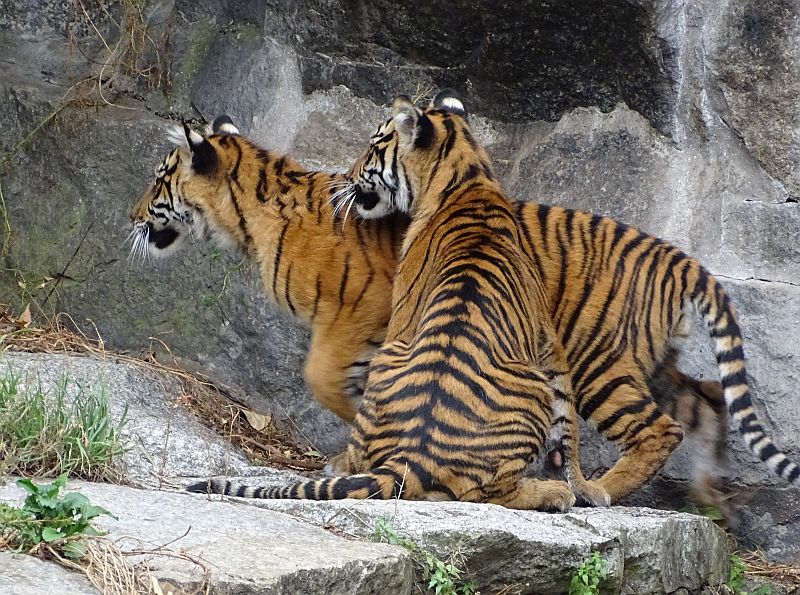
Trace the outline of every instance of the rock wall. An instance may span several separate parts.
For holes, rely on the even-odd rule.
[[[407,1],[317,0],[93,2],[0,0],[0,175],[4,209],[0,300],[67,311],[87,333],[95,326],[111,347],[139,352],[158,338],[186,363],[244,389],[259,407],[288,418],[321,450],[338,449],[347,429],[312,401],[302,384],[301,367],[308,339],[306,331],[262,297],[256,274],[231,257],[200,243],[171,261],[137,264],[127,260],[128,212],[169,147],[163,132],[166,118],[212,119],[217,113],[230,113],[243,131],[268,147],[292,152],[311,168],[348,167],[385,113],[384,103],[394,95],[450,85],[464,93],[480,138],[489,147],[510,195],[607,214],[677,243],[722,279],[739,309],[753,388],[761,416],[783,449],[800,460],[800,339],[800,100],[800,8],[795,0],[524,2],[460,1],[420,4]],[[800,492],[770,477],[730,432],[731,474],[750,497],[740,534],[787,558],[800,556]],[[658,478],[634,500],[673,506],[681,501],[691,449],[685,444]],[[717,377],[707,339],[699,332],[682,366],[698,376]],[[614,454],[597,438],[585,448],[588,469],[609,463]]]

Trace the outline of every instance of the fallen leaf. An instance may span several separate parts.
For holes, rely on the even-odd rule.
[[[252,428],[259,432],[260,432],[269,426],[271,419],[270,417],[248,410],[242,410],[245,417]]]
[[[20,328],[25,328],[29,326],[32,320],[32,317],[30,311],[30,305],[28,304],[25,309],[19,317],[18,316],[17,322]]]

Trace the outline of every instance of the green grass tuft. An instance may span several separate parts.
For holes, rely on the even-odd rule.
[[[0,376],[0,474],[14,474],[32,476],[56,476],[64,474],[89,480],[119,482],[121,477],[117,458],[127,450],[121,439],[121,431],[126,422],[127,409],[118,423],[112,420],[106,391],[103,386],[86,387],[79,385],[72,391],[66,378],[62,377],[51,392],[43,390],[40,382],[24,382],[20,375],[8,371]]]

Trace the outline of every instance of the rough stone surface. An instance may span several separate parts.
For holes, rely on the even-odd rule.
[[[465,93],[479,137],[487,144],[510,195],[608,214],[675,242],[721,278],[739,309],[754,397],[768,430],[788,453],[800,460],[798,369],[800,325],[800,210],[798,96],[800,85],[799,8],[794,0],[698,0],[622,0],[591,4],[572,2],[450,3],[446,9],[404,1],[359,3],[330,0],[199,1],[150,1],[147,14],[165,15],[169,40],[163,57],[172,77],[165,94],[140,83],[136,93],[118,97],[131,110],[105,105],[66,108],[40,128],[27,144],[16,146],[50,114],[74,81],[97,71],[64,37],[65,21],[83,48],[99,50],[93,31],[66,0],[0,1],[0,180],[12,234],[0,281],[0,299],[21,308],[31,299],[68,313],[89,333],[94,323],[110,346],[139,352],[158,336],[182,361],[243,389],[258,407],[290,419],[320,450],[339,449],[347,429],[308,397],[301,371],[308,334],[263,298],[253,271],[237,272],[235,256],[218,258],[203,244],[170,261],[132,266],[126,259],[127,213],[168,148],[162,133],[165,116],[195,118],[228,111],[246,132],[268,147],[291,151],[312,167],[347,168],[385,113],[383,103],[393,95],[449,84]],[[799,492],[773,480],[731,434],[731,474],[750,498],[740,536],[787,560],[800,560]],[[691,449],[684,444],[658,479],[637,496],[639,502],[676,506],[682,504]],[[683,360],[686,371],[716,379],[707,340],[700,335]],[[612,450],[594,438],[584,450],[589,470],[606,464]],[[98,27],[113,42],[115,29],[98,15]]]
[[[94,595],[99,593],[83,575],[48,562],[23,554],[13,554],[5,551],[0,553],[0,592],[9,595],[40,595],[44,593],[57,593],[65,595]]]
[[[49,393],[65,378],[69,393],[73,398],[79,387],[89,390],[100,390],[108,397],[112,419],[117,423],[124,413],[127,420],[123,428],[121,439],[131,449],[121,456],[121,464],[131,482],[140,485],[182,485],[182,478],[231,472],[249,473],[250,466],[242,454],[214,432],[204,426],[178,403],[183,388],[175,379],[146,368],[107,360],[59,355],[40,355],[18,354],[7,352],[0,357],[0,370],[20,377],[25,385],[40,386]]]
[[[379,595],[385,593],[410,594],[413,582],[411,559],[400,546],[346,540],[281,513],[242,506],[223,505],[184,493],[159,492],[74,481],[69,483],[68,489],[80,491],[94,504],[107,508],[119,518],[98,517],[96,524],[109,532],[108,539],[127,537],[121,544],[122,549],[147,549],[149,544],[171,543],[169,547],[197,557],[210,569],[211,592],[225,594],[295,595],[317,593]],[[188,589],[199,584],[202,579],[202,568],[178,557],[147,555],[147,566],[157,578]],[[0,500],[17,505],[24,499],[22,490],[13,485],[0,488]],[[27,571],[19,572],[31,581]],[[75,590],[69,592],[82,593],[92,592]]]
[[[573,570],[593,551],[601,552],[610,573],[603,587],[609,592],[631,594],[672,593],[682,588],[695,593],[707,585],[716,585],[726,580],[730,553],[724,533],[704,517],[634,508],[580,509],[561,515],[524,511],[511,511],[498,506],[455,503],[351,501],[325,502],[258,500],[248,501],[256,506],[279,511],[322,525],[333,525],[349,533],[366,537],[373,535],[378,518],[390,519],[395,529],[443,558],[457,550],[463,556],[464,564],[481,591],[491,593],[501,590],[505,584],[518,593],[565,593]]]

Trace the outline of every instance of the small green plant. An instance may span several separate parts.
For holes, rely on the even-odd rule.
[[[459,568],[454,557],[447,561],[439,559],[435,554],[423,549],[413,540],[407,537],[400,536],[397,531],[389,520],[382,517],[376,520],[375,533],[376,541],[397,545],[406,549],[420,569],[426,588],[437,595],[472,595],[477,592],[475,584],[469,581],[462,582],[463,569]]]
[[[209,309],[219,305],[222,299],[225,295],[234,275],[241,273],[247,268],[248,263],[246,258],[242,258],[240,261],[230,266],[225,267],[223,277],[221,289],[213,295],[203,294],[201,298],[201,302],[204,309]],[[221,255],[220,251],[216,248],[212,248],[209,257],[209,261],[210,265],[216,265],[220,262]]]
[[[688,505],[678,508],[678,512],[681,512],[703,516],[716,523],[725,522],[726,518],[723,512],[719,508],[712,506],[690,506]]]
[[[729,579],[726,585],[735,593],[741,593],[744,587],[745,576],[744,575],[746,568],[741,558],[734,553],[731,557],[731,561]]]
[[[0,542],[15,551],[33,553],[43,545],[48,545],[69,559],[78,560],[86,554],[86,547],[82,540],[85,536],[99,536],[104,534],[90,524],[91,520],[101,515],[114,516],[102,507],[92,505],[84,495],[76,492],[59,497],[59,493],[66,484],[67,474],[62,474],[52,483],[45,485],[38,485],[27,479],[17,479],[17,484],[29,493],[21,509],[0,502]]]
[[[0,376],[0,473],[27,475],[59,475],[64,473],[90,480],[103,480],[114,481],[120,478],[117,459],[126,449],[122,442],[121,432],[126,422],[126,409],[118,423],[112,420],[108,398],[102,385],[89,388],[78,385],[76,390],[71,390],[66,377],[61,377],[52,392],[44,391],[39,383],[23,382],[21,377],[10,370]]]
[[[773,588],[769,585],[762,585],[753,591],[745,591],[745,574],[747,570],[747,566],[740,556],[734,553],[731,557],[731,562],[729,578],[727,585],[730,591],[737,595],[773,595]]]
[[[607,576],[606,561],[602,558],[598,552],[594,551],[585,561],[581,563],[572,578],[569,587],[569,595],[595,595],[599,594],[599,585]]]

